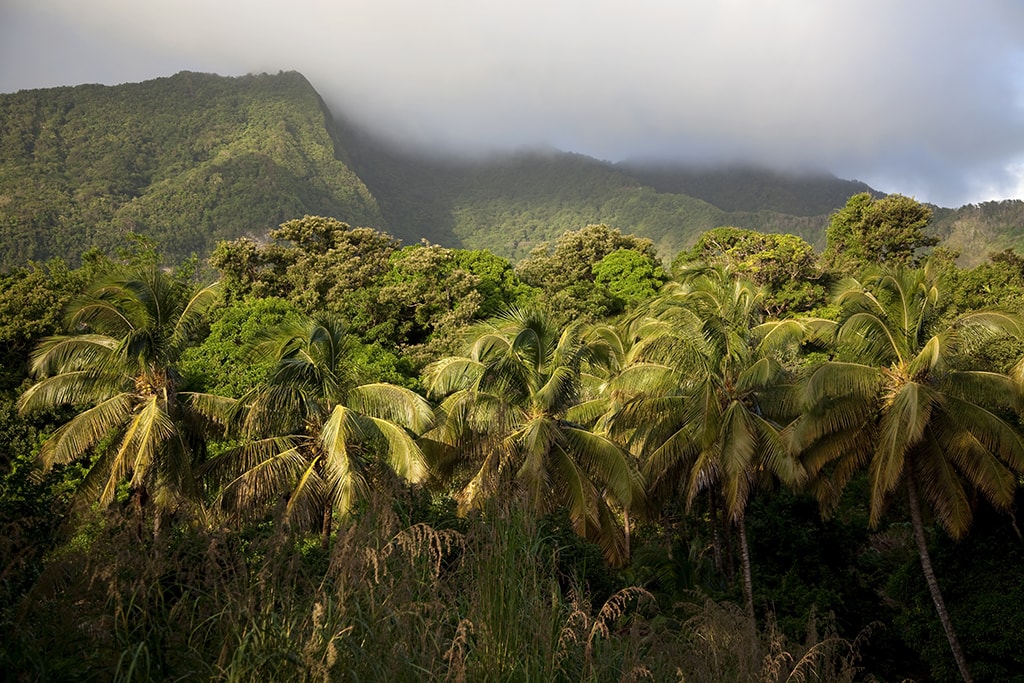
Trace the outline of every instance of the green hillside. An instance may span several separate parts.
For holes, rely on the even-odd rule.
[[[130,231],[152,237],[169,259],[209,254],[218,241],[246,235],[261,239],[280,223],[308,214],[331,216],[349,223],[388,231],[407,244],[425,239],[444,246],[483,249],[514,260],[567,231],[598,222],[651,240],[666,261],[691,244],[706,230],[725,225],[767,232],[796,234],[821,249],[829,214],[868,186],[822,174],[789,175],[752,168],[701,169],[607,162],[559,151],[535,151],[478,159],[428,157],[390,147],[332,115],[312,86],[298,72],[230,78],[185,72],[168,78],[111,87],[94,85],[36,90],[0,95],[0,269],[60,255],[74,262],[85,248],[117,249]],[[937,210],[931,231],[960,252],[965,264],[979,263],[991,252],[1012,247],[1024,252],[1024,203],[1005,202]]]
[[[866,185],[826,178],[831,194],[825,201],[836,205],[815,215],[795,215],[761,207],[755,210],[727,210],[695,196],[664,191],[643,183],[633,171],[581,155],[559,152],[530,152],[483,160],[432,159],[400,152],[346,129],[341,146],[351,151],[354,167],[378,200],[390,232],[407,242],[425,238],[445,245],[490,250],[510,258],[521,258],[541,242],[550,242],[562,233],[594,223],[604,223],[623,231],[652,239],[664,259],[693,244],[702,232],[726,224],[755,230],[798,234],[814,244],[822,245],[828,213],[844,204],[849,195],[834,190],[836,186],[851,190],[851,195]],[[731,185],[722,180],[718,194],[742,193],[744,185],[731,178]],[[760,186],[781,186],[781,179],[764,172],[759,177]],[[808,177],[809,195],[824,181]]]
[[[366,187],[338,156],[329,132],[331,118],[315,89],[298,73],[230,78],[181,72],[173,77],[111,87],[95,85],[26,91],[0,96],[0,267],[59,255],[74,258],[86,247],[115,248],[129,230],[155,238],[170,257],[208,253],[218,240],[249,234],[262,235],[285,220],[308,213],[332,215],[359,224],[380,224],[380,211]]]
[[[617,165],[621,170],[661,193],[682,194],[702,199],[726,211],[755,213],[763,210],[796,216],[810,217],[828,214],[844,204],[850,196],[863,192],[879,194],[863,182],[840,179],[826,173],[784,173],[762,168],[741,166],[710,169],[690,166],[646,165],[635,161]]]
[[[1012,249],[1024,255],[1024,202],[1018,199],[966,205],[957,209],[935,209],[931,228],[932,232],[942,240],[942,244],[961,253],[961,266],[977,266],[991,253]]]

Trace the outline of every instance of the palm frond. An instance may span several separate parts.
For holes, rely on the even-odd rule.
[[[915,454],[912,473],[925,499],[929,502],[937,520],[954,539],[961,538],[970,526],[972,516],[970,503],[963,485],[950,461],[945,455],[942,446],[933,439],[928,439]],[[871,517],[872,525],[877,524],[879,516],[873,505]]]
[[[115,470],[119,469],[119,463],[125,463],[133,475],[132,482],[133,486],[141,484],[147,476],[151,468],[158,463],[158,453],[175,433],[175,426],[161,406],[159,400],[154,396],[145,402],[126,431],[124,440],[115,457]]]
[[[572,455],[573,460],[581,465],[591,479],[607,489],[617,503],[626,509],[643,507],[645,486],[643,477],[632,461],[631,455],[615,442],[605,436],[582,429],[563,426],[562,430],[567,448],[566,452]]]
[[[386,420],[420,434],[430,429],[434,421],[433,411],[427,401],[414,392],[406,388],[386,383],[374,383],[353,388],[347,393],[346,402],[350,408],[371,417]]]
[[[192,411],[213,423],[223,427],[228,427],[232,420],[232,416],[237,415],[239,400],[208,393],[198,392],[180,392],[179,397],[188,408]]]
[[[911,361],[908,367],[909,374],[914,377],[919,377],[925,373],[940,373],[948,367],[949,358],[955,351],[956,339],[949,330],[933,335],[926,343],[921,350]]]
[[[309,463],[299,448],[285,441],[275,439],[244,444],[226,453],[218,461],[210,463],[203,471],[214,476],[223,470],[238,473],[224,484],[218,497],[218,504],[246,516],[255,516],[278,498],[290,493]]]
[[[474,358],[458,357],[448,357],[429,364],[423,371],[423,380],[431,397],[442,397],[459,390],[468,389],[476,385],[485,369],[484,364]]]
[[[1024,387],[1010,376],[1000,373],[981,371],[955,371],[944,373],[935,379],[936,387],[947,396],[954,397],[980,405],[1017,411],[1024,409]]]
[[[835,397],[842,396],[854,396],[865,398],[875,395],[881,388],[882,373],[879,368],[858,363],[828,362],[817,367],[804,384],[804,393],[803,406],[807,409],[811,409]]]
[[[61,406],[97,404],[127,391],[130,384],[129,378],[122,375],[111,375],[90,370],[81,370],[59,374],[40,380],[26,390],[18,400],[19,414],[25,415],[33,411],[54,409]]]
[[[269,461],[282,456],[289,462],[296,458],[304,458],[303,453],[308,444],[308,438],[293,436],[269,437],[269,438],[246,440],[228,449],[201,465],[197,470],[197,476],[209,480],[214,487],[234,488],[240,485],[232,483],[244,478],[248,470],[259,468]],[[271,470],[279,469],[280,463],[266,466]]]
[[[967,313],[958,317],[951,325],[963,339],[968,352],[991,340],[1008,336],[1021,337],[1024,333],[1024,321],[1017,314],[996,310],[988,310]]]
[[[389,420],[372,417],[367,417],[372,427],[377,433],[384,444],[385,456],[387,462],[392,470],[401,477],[412,483],[419,483],[425,480],[429,473],[425,456],[416,441],[401,427]]]
[[[316,457],[303,461],[305,466],[291,490],[285,510],[286,519],[305,528],[314,528],[323,521],[323,517],[329,506],[337,508],[343,516],[350,510],[352,505],[359,496],[353,492],[358,489],[363,478],[357,473],[347,478],[348,487],[343,489],[335,488],[321,476],[319,469],[322,465],[320,458]]]
[[[125,424],[134,407],[134,400],[132,394],[122,393],[110,398],[87,410],[80,413],[62,426],[44,443],[40,451],[40,460],[47,469],[57,463],[68,463],[84,455],[104,438]]]
[[[563,365],[559,365],[551,368],[545,382],[534,391],[532,397],[532,402],[546,411],[552,413],[562,412],[576,401],[579,393],[579,372],[577,368]]]
[[[348,514],[355,502],[365,496],[367,488],[358,458],[352,451],[352,446],[367,441],[373,434],[368,432],[366,421],[356,412],[344,406],[339,405],[334,408],[319,434],[319,442],[322,452],[324,477],[332,500],[342,516]]]
[[[518,450],[522,457],[516,478],[526,490],[535,509],[544,511],[549,509],[549,493],[551,485],[549,468],[551,456],[561,436],[556,422],[548,417],[538,417],[529,421],[519,430],[506,438],[506,448],[509,453]]]
[[[535,505],[539,510],[553,502],[550,498],[557,498],[568,510],[569,517],[576,533],[585,538],[593,538],[601,522],[597,512],[597,502],[600,496],[594,484],[579,467],[575,458],[561,448],[554,447],[548,459],[550,466],[551,480],[550,485],[552,489],[548,501],[538,501]]]
[[[504,451],[503,447],[495,447],[487,450],[484,457],[469,482],[465,484],[456,496],[460,514],[465,515],[471,510],[478,509],[484,501],[492,497],[495,491],[501,464],[507,454]]]
[[[1001,459],[969,432],[963,431],[942,420],[937,420],[932,430],[934,440],[941,449],[941,453],[970,485],[995,506],[1004,509],[1008,508],[1012,503],[1018,486],[1017,478]]]
[[[30,371],[34,377],[44,377],[62,373],[92,369],[104,368],[116,358],[114,353],[119,345],[119,341],[106,335],[94,334],[82,334],[78,335],[64,335],[48,337],[41,340],[32,353],[30,359]]]
[[[720,444],[716,451],[719,461],[717,465],[721,470],[725,496],[730,513],[736,516],[745,508],[748,489],[748,476],[752,467],[754,467],[762,445],[757,422],[740,401],[733,401],[724,412],[719,434]]]
[[[877,443],[871,466],[871,474],[873,495],[882,498],[895,489],[904,473],[907,458],[911,450],[921,442],[932,415],[937,396],[933,391],[916,382],[906,382],[890,400],[890,405],[882,414]]]
[[[945,399],[943,418],[961,434],[969,435],[985,451],[993,454],[1017,473],[1024,473],[1024,440],[1019,429],[1002,417],[983,407],[971,402],[947,395]]]
[[[171,343],[177,348],[183,348],[186,343],[195,336],[200,327],[206,312],[219,300],[221,285],[219,281],[196,290],[185,304],[181,311],[176,317],[171,335]]]

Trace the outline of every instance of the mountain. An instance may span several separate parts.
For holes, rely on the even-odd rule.
[[[599,222],[651,239],[666,260],[693,243],[702,232],[722,225],[796,234],[822,248],[828,215],[855,193],[872,190],[867,185],[822,174],[786,174],[753,168],[698,169],[631,162],[615,164],[556,150],[531,150],[484,158],[435,157],[389,146],[330,112],[311,84],[297,72],[231,78],[184,72],[171,77],[117,86],[88,85],[0,94],[0,269],[60,255],[73,261],[91,245],[110,251],[123,244],[126,232],[151,236],[170,259],[207,255],[218,241],[246,235],[259,239],[284,220],[316,213],[388,231],[408,244],[424,239],[446,246],[485,249],[515,259],[568,230]],[[990,251],[1024,245],[1021,203],[1003,202],[953,210],[937,208],[934,231],[971,261],[981,260]]]
[[[960,253],[960,265],[967,267],[976,266],[992,253],[1012,249],[1024,255],[1024,200],[1004,200],[965,205],[957,209],[947,209],[935,207],[932,221],[929,227],[930,231],[942,240],[941,244]]]
[[[882,195],[863,182],[841,179],[823,172],[787,173],[749,166],[736,166],[717,168],[644,164],[640,162],[624,162],[617,167],[660,193],[684,194],[701,199],[725,211],[734,212],[755,212],[764,210],[804,217],[827,215],[845,204],[851,195],[865,192]]]
[[[308,213],[338,216],[359,224],[376,224],[382,220],[376,201],[355,173],[346,165],[344,151],[336,148],[331,133],[333,118],[312,86],[298,73],[230,78],[184,72],[168,78],[110,87],[94,85],[26,91],[0,96],[0,267],[58,256],[74,258],[91,245],[110,250],[122,243],[125,232],[134,231],[154,238],[171,258],[208,253],[218,240],[249,234],[261,236],[285,220]]]
[[[825,175],[791,176],[758,169],[700,171],[695,169],[613,164],[581,155],[551,150],[532,150],[481,159],[438,158],[391,148],[347,125],[339,125],[343,147],[349,151],[353,167],[377,199],[390,231],[407,242],[425,238],[442,244],[490,250],[510,258],[524,257],[534,246],[591,223],[605,223],[626,232],[652,239],[663,257],[670,258],[710,228],[728,225],[765,231],[794,233],[822,246],[828,214],[843,205],[851,194],[870,190],[866,185]],[[705,179],[703,183],[691,182],[687,192],[676,187],[682,178]],[[761,200],[737,201],[755,189]]]

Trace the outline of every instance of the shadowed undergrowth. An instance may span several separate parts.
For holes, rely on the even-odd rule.
[[[0,667],[20,680],[403,681],[855,681],[858,648],[811,621],[805,643],[789,643],[769,618],[765,629],[756,632],[738,607],[697,597],[668,614],[660,613],[652,596],[640,586],[620,589],[600,604],[592,604],[584,584],[559,570],[557,553],[529,519],[518,513],[492,511],[463,525],[464,532],[421,524],[402,526],[390,508],[375,504],[338,533],[330,550],[271,526],[246,532],[181,530],[156,540],[139,538],[136,524],[97,523],[50,559],[39,581],[4,621]]]

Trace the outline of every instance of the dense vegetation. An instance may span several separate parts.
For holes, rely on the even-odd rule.
[[[195,73],[181,73],[173,77],[113,87],[95,85],[26,91],[0,96],[0,268],[59,256],[72,261],[90,245],[113,250],[131,231],[155,239],[169,256],[182,259],[193,253],[207,255],[217,241],[247,234],[261,236],[284,220],[305,213],[340,215],[356,223],[379,224],[380,210],[364,185],[341,159],[331,137],[331,116],[317,94],[301,74],[287,73],[230,79]]]
[[[207,264],[163,258],[148,239],[137,236],[116,254],[86,251],[73,269],[58,259],[13,269],[0,281],[0,439],[0,669],[22,680],[758,680],[1021,680],[1024,555],[1017,509],[1024,470],[1024,260],[1010,249],[969,270],[926,233],[932,210],[911,200],[860,193],[832,215],[822,256],[800,237],[723,227],[707,232],[665,267],[652,241],[598,223],[570,231],[515,263],[487,251],[402,244],[387,233],[315,215],[284,221],[263,243],[244,238],[220,241]]]
[[[92,85],[0,94],[0,269],[58,256],[73,265],[87,246],[115,249],[127,233],[150,236],[170,259],[206,258],[218,242],[246,236],[259,241],[285,220],[308,214],[334,216],[350,224],[384,230],[411,245],[424,238],[449,248],[486,249],[503,258],[520,259],[538,246],[584,225],[604,223],[652,241],[658,255],[666,262],[708,230],[725,225],[776,234],[793,234],[821,250],[828,216],[851,195],[872,190],[863,184],[820,174],[790,175],[740,168],[714,170],[611,163],[562,152],[528,152],[486,159],[432,158],[389,147],[333,116],[309,83],[297,73],[229,78],[184,72],[173,77],[111,87]],[[1022,204],[1019,200],[937,211],[928,232],[961,252],[962,265],[980,265],[991,250],[1024,249]]]

